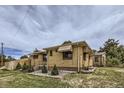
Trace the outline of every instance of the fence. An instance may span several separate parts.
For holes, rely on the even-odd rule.
[[[30,64],[30,60],[27,58],[24,59],[16,60],[15,61],[5,62],[5,65],[6,69],[10,70],[14,70],[19,62],[21,65],[22,67],[24,63],[29,64]]]

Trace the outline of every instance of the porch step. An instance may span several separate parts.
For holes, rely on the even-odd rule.
[[[5,69],[7,68],[4,66],[2,66],[1,68],[0,66],[0,70]]]
[[[92,67],[94,68],[89,68],[91,69],[87,70],[82,69],[81,72],[84,73],[93,73],[96,69],[96,67]]]

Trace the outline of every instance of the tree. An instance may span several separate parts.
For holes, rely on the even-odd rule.
[[[9,55],[7,59],[9,60],[7,61],[12,61],[16,60],[16,59],[10,56]]]
[[[22,68],[19,62],[16,67],[16,70],[18,70]]]
[[[59,73],[58,69],[56,65],[55,64],[51,72],[51,75],[59,75]]]
[[[112,39],[108,39],[104,44],[104,46],[99,48],[101,49],[98,51],[102,52],[106,52],[107,62],[107,64],[112,66],[113,65],[118,65],[124,63],[124,46],[119,44],[119,40]]]
[[[26,55],[24,55],[19,58],[21,59],[28,58],[28,56]]]
[[[27,71],[29,67],[25,62],[22,68],[22,70],[26,71],[26,69]]]
[[[34,51],[35,52],[39,52],[39,51],[36,47]]]
[[[69,40],[64,42],[63,43],[62,45],[73,43]]]
[[[11,61],[16,60],[16,59],[10,56],[3,55],[3,60],[4,62],[8,62]],[[1,55],[0,54],[0,59],[1,59]],[[0,60],[0,61],[1,61],[1,60]]]
[[[117,49],[119,45],[119,40],[111,39],[109,39],[105,42],[103,47],[100,47],[100,50],[98,51],[102,52],[106,52],[107,57],[108,56],[115,57],[117,55],[115,54],[117,51]]]
[[[124,65],[124,45],[120,45],[118,48],[118,59],[120,59],[121,63],[123,63]]]

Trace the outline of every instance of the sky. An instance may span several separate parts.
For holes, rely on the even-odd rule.
[[[0,38],[0,42],[3,42],[5,47],[7,48],[7,54],[17,56],[27,53],[31,52],[36,48],[40,49],[60,44],[64,42],[65,40],[78,41],[86,41],[92,49],[99,49],[108,38],[114,38],[120,41],[121,44],[124,44],[124,14],[124,6],[94,6],[96,5],[90,6],[83,5],[79,6],[49,6],[42,5],[40,6],[0,6],[0,33],[1,31]]]

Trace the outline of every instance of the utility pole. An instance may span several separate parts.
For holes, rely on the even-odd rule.
[[[1,46],[1,66],[5,65],[4,64],[4,60],[3,47],[4,43],[2,41]]]

